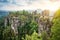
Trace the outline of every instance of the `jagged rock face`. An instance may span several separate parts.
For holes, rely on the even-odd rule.
[[[19,21],[18,17],[13,17],[11,21],[12,21],[11,24],[11,28],[15,31],[13,32],[18,33],[17,28],[19,25]]]
[[[5,17],[5,23],[4,21],[5,27],[10,25],[10,18],[9,17]]]
[[[40,18],[38,22],[39,27],[38,28],[38,33],[40,34],[45,31],[49,36],[50,34],[52,23],[52,22],[48,20],[50,19],[45,20],[41,18]]]
[[[50,19],[49,12],[48,10],[48,13],[46,9],[45,12],[44,10],[38,20],[38,26],[39,24],[38,31],[39,34],[41,34],[44,30],[49,36],[50,34],[52,24],[51,20],[48,19]]]
[[[38,29],[39,34],[44,31],[49,32],[50,30],[51,25],[49,24],[52,22],[48,21],[49,19],[49,10],[48,12],[46,11],[41,12],[44,13],[38,17],[40,18],[37,17],[33,20],[37,21],[39,26]],[[17,28],[18,27],[20,23],[18,22],[20,21],[18,17],[19,16],[16,16],[12,17],[7,17],[5,20],[5,26],[9,23],[11,27],[14,31],[16,33],[18,33]],[[21,25],[24,25],[24,22],[21,22]],[[32,15],[35,16],[36,16],[36,14]],[[35,11],[35,13],[36,13],[36,12]],[[47,13],[47,14],[46,15],[46,13]],[[9,21],[9,22],[8,23],[8,21]]]
[[[49,16],[50,11],[49,10],[46,10],[42,11],[42,16]]]
[[[5,26],[11,26],[12,30],[14,30],[15,33],[18,33],[17,27],[19,26],[19,21],[18,17],[6,17],[5,20]]]

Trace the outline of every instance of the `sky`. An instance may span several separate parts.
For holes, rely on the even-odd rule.
[[[44,10],[47,9],[53,11],[54,11],[60,8],[60,0],[0,0],[0,10],[15,11],[21,10],[25,9],[23,10],[33,10],[40,9]]]

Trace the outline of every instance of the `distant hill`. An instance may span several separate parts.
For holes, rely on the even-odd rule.
[[[10,13],[7,11],[0,11],[0,17],[5,16],[6,16]]]

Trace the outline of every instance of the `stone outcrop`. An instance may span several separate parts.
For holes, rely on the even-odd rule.
[[[48,35],[50,35],[51,27],[52,24],[50,19],[51,17],[49,15],[49,10],[46,10],[42,11],[43,12],[39,15],[37,15],[36,11],[32,13],[34,14],[32,15],[34,20],[38,23],[38,33],[40,34],[44,31],[46,31]],[[20,25],[18,24],[23,25],[24,25],[24,22],[19,23],[21,22],[20,21],[18,17],[19,16],[9,17],[9,16],[5,18],[5,26],[9,25],[8,26],[10,25],[12,29],[12,31],[13,29],[15,33],[18,33],[17,27]],[[39,16],[35,18],[34,19],[35,16]]]
[[[40,34],[44,31],[50,36],[51,29],[52,23],[50,19],[51,17],[49,15],[49,11],[48,10],[44,10],[41,14],[40,18],[39,16],[38,25],[39,25],[38,30],[39,35]]]
[[[15,33],[18,33],[17,27],[19,26],[19,18],[17,17],[5,17],[5,28],[7,26],[11,26],[12,30],[14,30]]]

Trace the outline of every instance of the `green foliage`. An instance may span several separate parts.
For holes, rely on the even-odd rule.
[[[4,29],[3,34],[3,39],[6,40],[12,40],[16,39],[15,36],[14,32],[11,28],[11,27],[8,26]]]
[[[1,17],[0,20],[0,26],[4,26],[4,17]]]
[[[60,17],[59,19],[55,19],[55,21],[52,27],[52,39],[55,40],[60,40]]]
[[[26,35],[26,36],[25,40],[42,40],[41,35],[37,35],[39,34],[34,31],[35,32],[31,35]]]
[[[38,26],[36,22],[34,21],[28,21],[30,22],[26,22],[25,25],[21,26],[18,27],[18,32],[20,36],[18,37],[23,38],[27,35],[26,34],[30,35],[35,31],[33,30],[37,31]],[[22,40],[22,39],[21,38],[21,40]]]
[[[59,13],[60,15],[60,11],[59,9],[56,13],[56,14],[53,20],[53,25],[51,31],[52,32],[52,36],[51,40],[60,40],[60,17]]]
[[[19,17],[18,15],[20,22],[20,24],[18,28],[18,34],[19,40],[22,40],[23,37],[25,39],[26,34],[31,35],[34,31],[34,29],[37,33],[38,26],[37,22],[34,20],[33,19],[33,18],[32,14],[28,13],[28,12],[24,10],[20,12],[19,13]],[[34,17],[35,19],[35,16]]]
[[[60,18],[60,9],[58,9],[55,13],[54,18]]]
[[[0,40],[47,40],[47,36],[48,37],[46,33],[47,32],[42,32],[42,35],[39,35],[38,32],[38,22],[37,24],[38,20],[39,16],[40,18],[40,14],[32,14],[27,11],[23,10],[24,11],[20,11],[8,12],[11,13],[7,16],[10,17],[13,21],[13,17],[18,17],[19,19],[19,23],[20,23],[18,27],[18,34],[16,34],[15,35],[14,30],[11,29],[11,25],[8,26],[8,24],[5,28],[4,25],[4,19],[1,19],[0,22],[0,27],[1,25],[0,30]],[[44,19],[43,18],[43,20],[44,20]],[[10,21],[11,21],[11,20],[10,19]],[[9,22],[8,21],[8,23],[9,23]]]
[[[2,26],[0,26],[0,40],[3,40],[3,32],[5,28]]]
[[[42,40],[49,40],[49,36],[48,35],[44,30],[41,35],[42,36]]]

